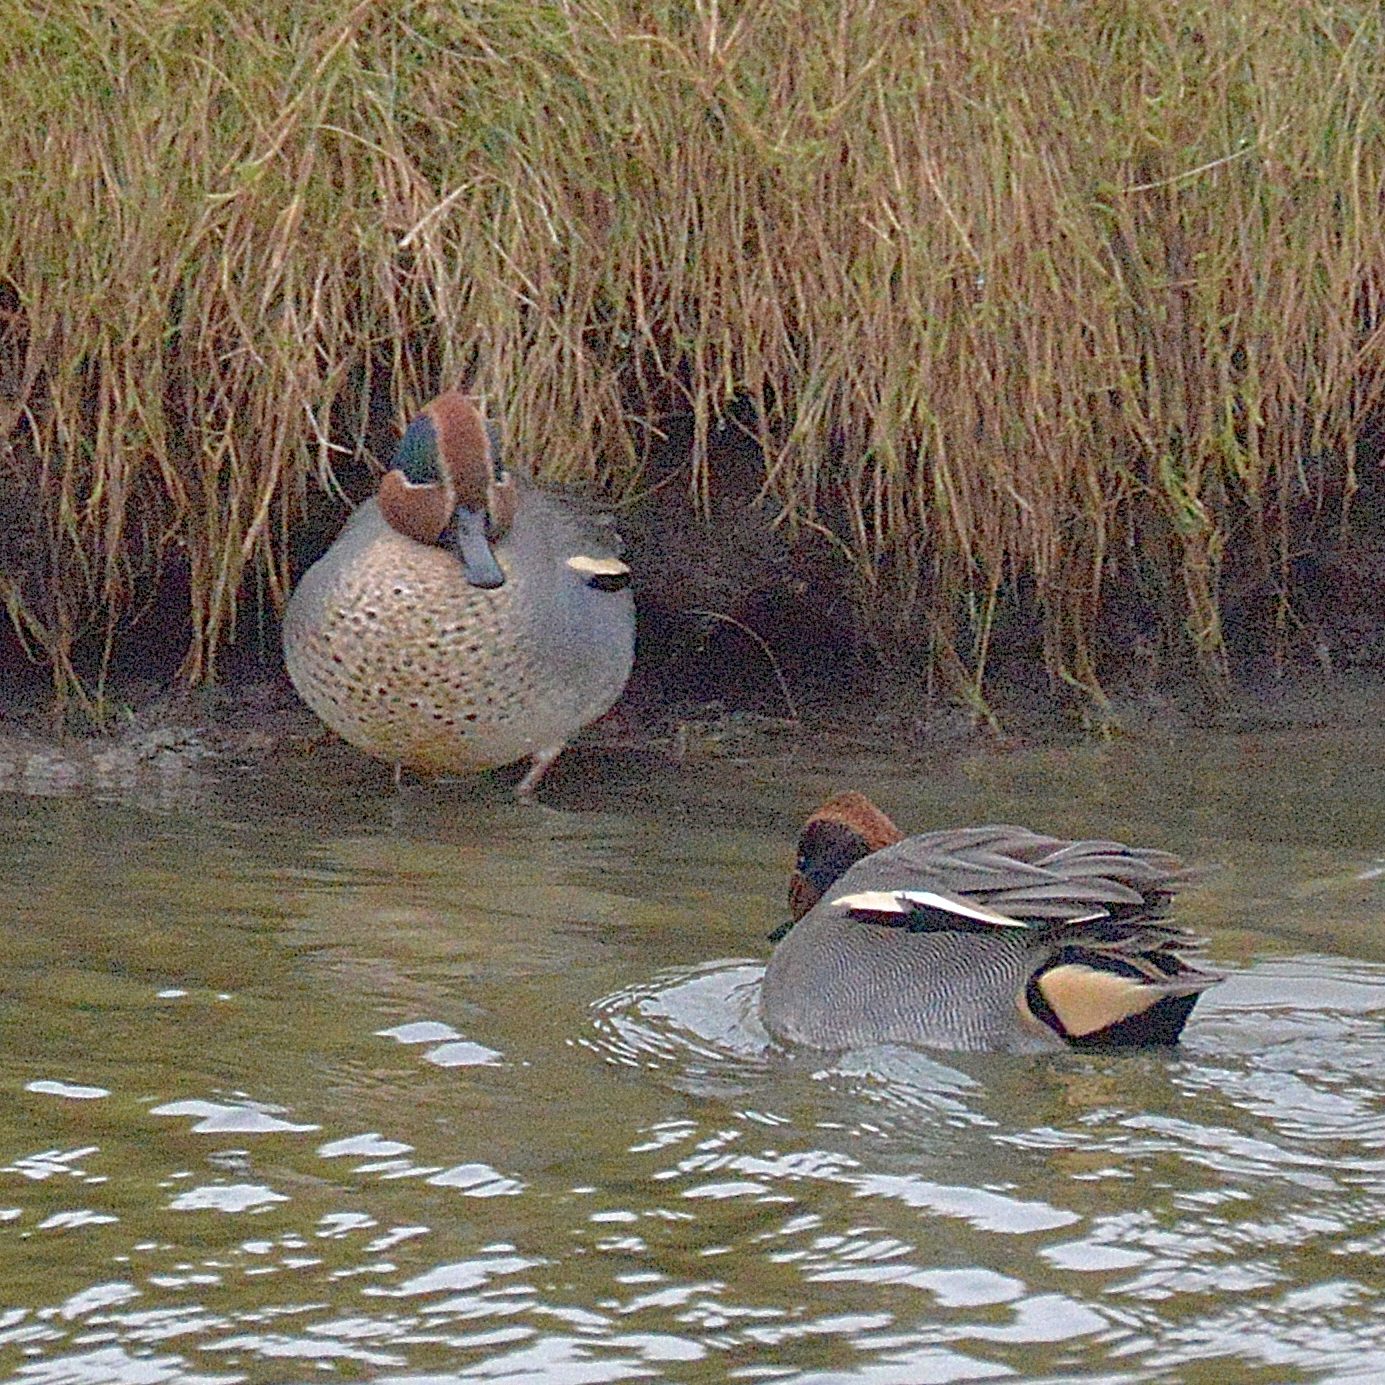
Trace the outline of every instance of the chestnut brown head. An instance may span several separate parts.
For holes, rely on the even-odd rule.
[[[411,421],[397,450],[391,470],[382,478],[378,498],[382,515],[394,530],[423,544],[454,546],[467,580],[476,587],[500,587],[506,579],[490,548],[509,531],[516,510],[515,482],[501,464],[497,439],[483,420],[475,400],[457,390],[439,396]]]
[[[829,798],[807,820],[799,836],[796,861],[789,883],[788,903],[793,921],[802,918],[849,867],[873,852],[901,841],[903,835],[893,821],[864,795],[855,791],[847,791]]]

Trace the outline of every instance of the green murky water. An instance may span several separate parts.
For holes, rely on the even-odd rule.
[[[36,1382],[487,1381],[1216,1381],[1377,1380],[1385,1360],[1385,737],[1305,733],[967,760],[904,777],[818,751],[677,770],[634,765],[588,790],[570,774],[545,808],[520,808],[484,785],[395,793],[373,776],[349,786],[253,781],[159,808],[0,797],[5,965],[0,1020],[0,1367],[5,1379]],[[924,826],[1002,818],[1070,834],[1102,829],[1216,865],[1183,905],[1233,977],[1199,1006],[1179,1054],[1031,1058],[877,1051],[832,1058],[771,1052],[754,1017],[754,990],[799,818],[829,789],[867,783],[903,823]]]

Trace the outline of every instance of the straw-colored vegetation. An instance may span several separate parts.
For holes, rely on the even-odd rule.
[[[0,0],[0,599],[61,693],[95,692],[132,616],[186,588],[188,680],[206,678],[248,602],[271,611],[284,596],[288,548],[306,496],[440,384],[468,378],[499,405],[516,448],[562,476],[596,465],[620,495],[636,493],[650,442],[676,413],[693,419],[689,505],[718,491],[708,443],[720,420],[751,429],[763,449],[766,491],[794,525],[820,525],[852,564],[861,611],[881,640],[978,693],[993,623],[1020,598],[1040,620],[1049,670],[1096,691],[1103,599],[1114,583],[1160,613],[1150,639],[1220,673],[1223,584],[1268,593],[1269,644],[1289,639],[1295,618],[1285,582],[1300,517],[1349,525],[1357,441],[1385,386],[1385,11],[1373,0],[1129,0],[759,1],[661,0],[256,0]]]

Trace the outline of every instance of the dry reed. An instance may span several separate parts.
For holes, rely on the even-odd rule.
[[[620,493],[636,491],[651,441],[673,413],[693,419],[689,505],[705,505],[718,486],[707,443],[722,420],[750,427],[764,454],[764,489],[794,524],[829,531],[857,573],[860,610],[882,641],[979,699],[992,627],[1017,584],[1033,595],[1050,672],[1100,696],[1096,633],[1113,582],[1143,592],[1159,615],[1158,643],[1188,647],[1211,678],[1224,674],[1223,588],[1228,578],[1271,594],[1267,618],[1288,638],[1295,513],[1347,525],[1359,432],[1381,405],[1385,242],[1385,17],[1376,3],[1000,0],[814,0],[790,7],[765,0],[325,3],[321,0],[0,0],[0,505],[0,598],[60,693],[101,701],[105,670],[132,615],[174,579],[187,583],[186,679],[209,678],[247,596],[276,607],[284,595],[290,538],[306,492],[363,449],[374,401],[401,415],[442,383],[469,378],[497,403],[518,449],[564,477],[599,468]]]

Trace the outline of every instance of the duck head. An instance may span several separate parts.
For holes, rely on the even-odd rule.
[[[468,583],[479,588],[497,588],[506,580],[491,548],[512,525],[517,501],[514,479],[501,464],[498,438],[482,417],[475,401],[460,391],[450,391],[438,397],[411,421],[397,449],[391,470],[382,477],[378,498],[381,513],[389,525],[398,532],[421,543],[454,547]]]
[[[790,877],[788,901],[793,923],[797,922],[818,902],[826,891],[848,868],[867,855],[903,840],[903,834],[888,816],[864,795],[854,790],[832,796],[809,817],[799,836],[795,868]]]

